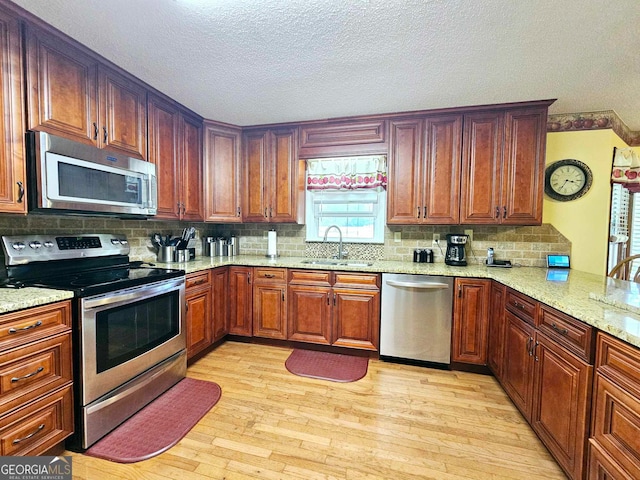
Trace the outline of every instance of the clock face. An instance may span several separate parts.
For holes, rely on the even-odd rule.
[[[581,197],[590,189],[592,182],[592,173],[588,166],[582,162],[572,159],[564,159],[549,165],[546,170],[545,175],[545,193],[550,197],[556,200],[563,201],[573,200]]]

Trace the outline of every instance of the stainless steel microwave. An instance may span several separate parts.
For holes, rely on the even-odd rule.
[[[105,214],[117,216],[151,216],[157,213],[157,182],[155,165],[151,163],[42,132],[29,132],[27,136],[29,181],[28,196],[30,212]]]

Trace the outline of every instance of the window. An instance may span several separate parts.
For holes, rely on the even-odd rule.
[[[359,243],[384,243],[384,230],[386,214],[386,158],[377,156],[328,159],[307,160],[306,221],[306,241],[322,241],[328,230],[327,239],[336,240],[340,237],[337,229],[327,229],[334,224],[340,228],[344,242]]]

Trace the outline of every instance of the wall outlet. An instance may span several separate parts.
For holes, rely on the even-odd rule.
[[[465,229],[464,232],[464,234],[468,235],[469,239],[468,237],[469,242],[472,242],[473,240],[473,230],[471,229]]]
[[[440,239],[440,234],[436,233],[434,233],[432,239],[432,245],[435,246],[439,245]]]
[[[401,242],[401,232],[394,232],[394,237],[393,235],[394,242]]]

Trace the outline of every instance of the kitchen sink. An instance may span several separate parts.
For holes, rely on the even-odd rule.
[[[330,265],[341,266],[360,267],[364,267],[374,265],[370,262],[358,261],[334,260],[335,259],[310,259],[301,261],[301,263],[305,264],[318,265]]]

